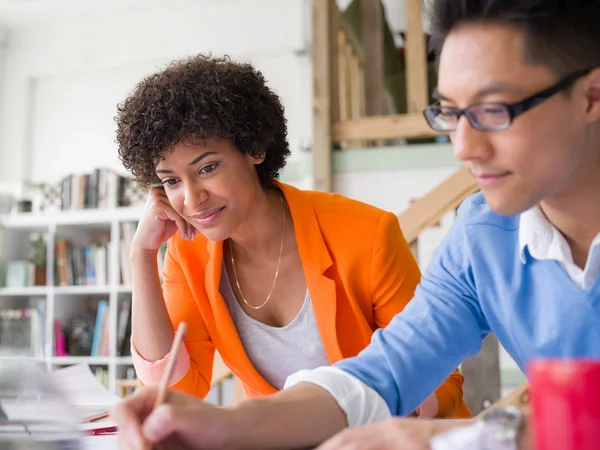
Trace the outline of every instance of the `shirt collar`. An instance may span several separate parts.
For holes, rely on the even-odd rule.
[[[565,239],[561,234],[548,220],[538,205],[537,205],[521,214],[519,228],[519,252],[522,263],[526,263],[525,250],[526,247],[533,258],[540,260],[552,259],[562,262],[571,258],[572,261],[571,251]]]

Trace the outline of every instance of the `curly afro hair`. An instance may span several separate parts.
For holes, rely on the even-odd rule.
[[[257,166],[258,177],[263,187],[270,188],[284,166],[290,152],[287,140],[287,123],[279,97],[267,87],[263,75],[248,64],[232,62],[228,57],[216,58],[210,56],[198,55],[186,59],[174,61],[163,70],[147,77],[137,85],[132,95],[117,107],[117,140],[120,159],[127,170],[131,171],[140,185],[145,188],[160,182],[154,170],[162,152],[173,149],[175,145],[188,138],[202,140],[216,138],[228,140],[243,153],[248,153],[255,157],[265,156],[264,161]]]

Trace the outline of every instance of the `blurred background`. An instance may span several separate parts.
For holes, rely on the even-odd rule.
[[[281,98],[286,111],[292,153],[281,180],[302,188],[334,191],[396,213],[423,270],[454,219],[459,203],[477,188],[453,156],[447,137],[431,133],[420,114],[435,86],[435,64],[426,47],[427,17],[418,0],[275,0],[0,0],[0,189],[2,284],[0,291],[0,358],[35,358],[51,369],[86,361],[109,390],[123,394],[136,385],[128,344],[131,291],[127,254],[144,195],[119,164],[115,139],[116,107],[142,78],[175,59],[199,53],[225,54],[258,67]],[[514,388],[524,376],[493,340],[473,365],[471,408],[475,411]],[[236,395],[235,382],[222,366],[211,399],[216,402],[228,402]]]

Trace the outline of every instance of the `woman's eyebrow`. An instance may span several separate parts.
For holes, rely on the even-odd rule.
[[[217,153],[213,151],[209,151],[202,154],[189,163],[188,166],[193,166],[197,164],[204,159],[210,156],[214,155],[218,154]],[[173,173],[173,171],[169,169],[157,169],[156,172],[158,174],[169,174]]]

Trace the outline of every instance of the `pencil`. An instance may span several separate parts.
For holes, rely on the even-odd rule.
[[[164,402],[171,383],[172,376],[180,349],[184,339],[187,328],[187,322],[180,322],[173,340],[170,352],[168,358],[166,368],[162,375],[158,388],[158,390],[153,409],[155,409]],[[151,445],[146,442],[146,449],[150,449]]]
[[[109,417],[110,413],[107,409],[106,411],[102,411],[88,416],[83,417],[82,420],[83,423],[88,422],[94,422]]]

